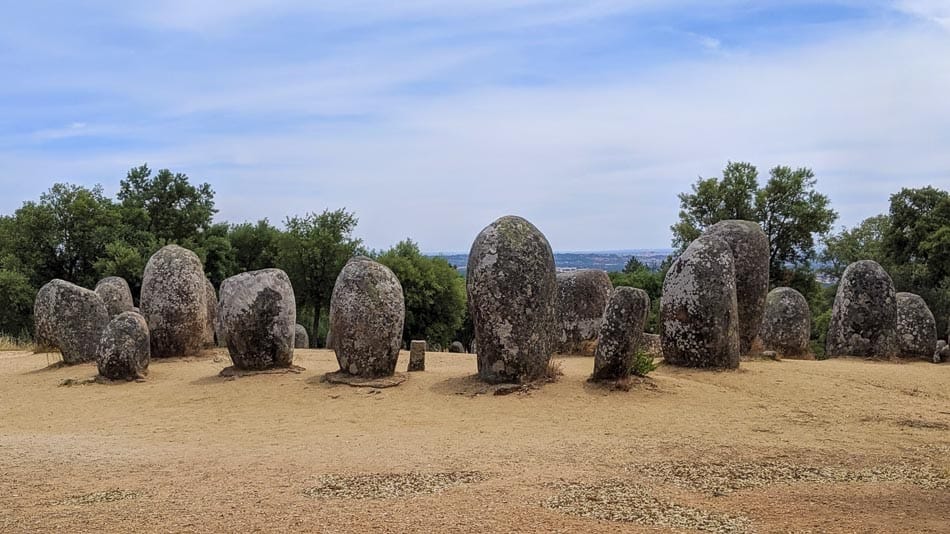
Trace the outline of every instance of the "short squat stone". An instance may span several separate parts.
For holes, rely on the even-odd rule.
[[[426,341],[422,340],[412,340],[410,343],[410,355],[408,367],[408,372],[417,372],[425,370]]]
[[[141,315],[135,312],[124,312],[113,318],[106,328],[101,338],[97,353],[97,365],[100,376],[113,380],[132,380],[144,378],[147,373],[150,360],[150,344],[149,333],[146,321]]]
[[[230,356],[237,369],[255,371],[276,368],[292,367],[296,320],[296,304],[293,289],[289,278],[284,271],[277,269],[264,269],[240,274],[224,280],[221,285],[218,312],[220,322],[224,329]]]
[[[932,357],[933,349],[937,342],[936,323],[933,315],[923,298],[916,294],[900,292],[896,294],[897,310],[897,337],[899,345],[899,356],[909,358],[919,358],[928,359]]]
[[[613,291],[607,303],[599,333],[599,339],[595,354],[592,380],[611,380],[622,379],[630,376],[636,357],[650,305],[650,298],[644,290],[628,287],[619,287]]]
[[[803,295],[794,289],[786,287],[781,287],[773,290],[767,295],[765,315],[759,335],[765,351],[774,351],[782,357],[787,358],[807,359],[811,357],[809,346],[811,331],[811,313],[809,305]]]

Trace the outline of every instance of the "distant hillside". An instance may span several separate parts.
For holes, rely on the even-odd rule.
[[[629,259],[635,256],[644,264],[651,267],[657,267],[672,253],[672,249],[631,249],[633,250],[578,252],[555,252],[555,261],[558,271],[565,271],[583,269],[598,269],[610,272],[621,271]],[[437,257],[443,257],[451,264],[464,274],[466,270],[468,253],[432,253],[428,256]]]

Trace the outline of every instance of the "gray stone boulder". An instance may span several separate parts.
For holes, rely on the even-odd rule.
[[[210,348],[216,346],[216,335],[217,313],[218,302],[216,290],[210,280],[205,277],[205,291],[206,313],[203,334],[203,347]]]
[[[236,369],[253,371],[292,366],[296,326],[296,305],[294,292],[289,278],[284,271],[277,269],[264,269],[239,274],[224,280],[221,285],[217,313],[227,341],[229,354]]]
[[[785,287],[773,289],[767,296],[764,318],[759,334],[764,350],[776,352],[780,357],[789,358],[808,359],[812,357],[809,345],[811,330],[811,311],[807,301],[796,289]]]
[[[704,235],[694,241],[672,265],[665,278],[661,300],[660,323],[664,359],[667,363],[680,366],[710,368],[736,368],[739,364],[738,318],[734,259],[732,250],[724,240],[710,235]]]
[[[932,313],[923,298],[916,294],[901,292],[896,294],[897,312],[897,335],[900,357],[931,359],[937,342],[936,322]]]
[[[44,285],[38,292],[34,304],[35,334],[39,347],[59,349],[66,364],[76,364],[95,360],[100,339],[110,319],[106,305],[96,292],[59,279],[55,279]]]
[[[130,288],[126,280],[120,277],[112,276],[103,279],[99,281],[95,288],[95,292],[101,297],[106,306],[111,318],[128,311],[134,311],[134,303]]]
[[[742,220],[726,220],[717,223],[708,228],[703,234],[718,237],[724,240],[732,250],[736,275],[737,306],[739,317],[738,332],[740,343],[740,355],[750,354],[753,343],[759,331],[764,315],[769,284],[770,247],[768,238],[759,225],[755,222]]]
[[[892,279],[878,263],[863,259],[848,266],[839,282],[826,341],[826,353],[827,357],[850,356],[885,358],[893,357],[898,352],[897,329],[897,299]]]
[[[425,370],[426,341],[422,340],[412,340],[410,344],[410,356],[407,370],[410,372],[420,372]]]
[[[207,303],[207,282],[200,259],[191,251],[176,245],[168,245],[156,252],[149,260],[144,271],[140,302],[141,311],[149,327],[151,343],[151,357],[156,358],[196,355],[200,352],[206,339]]]
[[[453,341],[450,345],[448,351],[451,353],[465,353],[465,349],[462,343],[458,341]]]
[[[644,290],[628,287],[618,287],[612,291],[606,306],[599,334],[599,338],[594,358],[593,380],[613,380],[622,379],[630,376],[640,343],[650,306],[650,298]]]
[[[330,313],[330,329],[333,333],[332,347],[335,351],[341,372],[365,378],[375,378],[394,375],[401,344],[405,315],[405,302],[402,286],[391,270],[379,263],[363,256],[350,259],[338,276],[331,296]]]
[[[559,325],[559,336],[556,352],[563,354],[589,354],[591,347],[598,337],[606,306],[612,288],[612,284],[606,272],[598,269],[587,269],[557,274],[558,293],[557,304],[557,314]]]
[[[146,320],[139,314],[131,311],[122,313],[111,320],[104,331],[99,344],[97,354],[97,361],[98,371],[101,376],[114,380],[132,380],[144,378],[147,372],[150,361],[150,338]]]
[[[472,245],[467,264],[467,291],[477,346],[477,364],[479,377],[489,383],[520,382],[541,377],[545,373],[557,339],[557,285],[554,258],[550,245],[544,235],[527,220],[514,216],[505,216],[495,221],[480,232]]]
[[[945,362],[950,360],[950,347],[946,341],[942,340],[938,340],[936,345],[936,349],[932,357],[933,363],[938,363]]]
[[[308,333],[305,327],[299,324],[295,325],[294,349],[308,349],[310,346]]]
[[[644,332],[641,337],[641,346],[644,352],[656,358],[659,358],[663,356],[662,343],[662,339],[660,335],[648,333]]]

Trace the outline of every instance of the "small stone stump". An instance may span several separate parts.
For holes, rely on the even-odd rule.
[[[612,292],[608,300],[599,333],[599,341],[595,353],[592,380],[617,380],[629,377],[634,363],[646,320],[650,307],[650,298],[644,290],[628,287],[619,287]]]
[[[939,340],[936,345],[936,349],[933,355],[932,359],[933,363],[939,363],[947,361],[950,356],[950,346],[948,346],[947,342],[943,340]]]
[[[310,345],[309,340],[309,336],[305,327],[299,324],[298,323],[295,327],[294,349],[307,349]]]
[[[416,372],[425,371],[425,363],[426,341],[422,340],[412,340],[410,344],[410,357],[408,367],[408,372]]]

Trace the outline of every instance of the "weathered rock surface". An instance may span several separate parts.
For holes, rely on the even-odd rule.
[[[612,291],[606,306],[600,330],[598,343],[595,353],[592,380],[611,380],[622,379],[630,376],[650,307],[650,298],[644,290],[628,287],[618,287]]]
[[[662,339],[660,335],[648,333],[644,332],[641,337],[641,347],[646,353],[658,358],[663,356],[662,343]]]
[[[734,260],[732,250],[724,240],[710,235],[704,235],[694,241],[672,265],[664,280],[660,317],[664,359],[668,363],[680,366],[714,368],[737,368],[739,363],[738,317]]]
[[[304,326],[297,324],[295,327],[294,348],[306,349],[310,347],[309,338],[308,332]]]
[[[393,375],[402,341],[402,333],[405,317],[405,304],[402,286],[396,276],[386,266],[364,257],[355,257],[348,261],[336,280],[331,299],[330,312],[330,329],[333,334],[332,343],[342,372],[365,378],[375,378]]]
[[[408,367],[408,372],[419,372],[425,370],[426,341],[422,340],[412,340],[410,344],[410,357]]]
[[[151,357],[156,358],[195,355],[201,351],[205,338],[207,307],[206,279],[200,259],[191,251],[175,245],[170,245],[162,248],[149,259],[144,272],[140,302],[140,307],[149,327],[151,343]]]
[[[765,313],[759,335],[765,350],[774,351],[781,357],[806,359],[812,357],[809,346],[811,331],[811,310],[804,296],[794,289],[786,287],[781,287],[773,290],[767,296]]]
[[[493,222],[476,237],[468,257],[467,276],[467,291],[475,332],[478,372],[481,379],[490,383],[517,382],[539,378],[545,372],[557,339],[557,325],[556,312],[557,286],[553,253],[545,236],[527,220],[514,216],[505,216]]]
[[[556,352],[563,354],[573,354],[582,353],[582,345],[597,341],[611,289],[612,284],[606,272],[598,269],[587,269],[557,274],[558,291],[557,310],[559,325],[559,336]]]
[[[950,347],[946,341],[942,340],[938,340],[935,351],[932,358],[933,363],[940,363],[948,361],[950,358]]]
[[[296,305],[294,292],[289,278],[284,271],[277,269],[264,269],[239,274],[222,281],[218,309],[219,320],[227,340],[229,354],[236,368],[243,370],[259,370],[292,366],[296,326]]]
[[[462,343],[458,341],[455,341],[450,344],[449,349],[449,353],[464,353],[465,349]]]
[[[44,285],[38,292],[34,304],[35,333],[39,346],[59,349],[66,364],[94,361],[101,336],[110,319],[106,305],[96,292],[59,279],[55,279]]]
[[[826,353],[827,357],[848,356],[887,358],[894,356],[898,351],[897,332],[897,299],[892,279],[878,263],[867,259],[850,264],[840,279],[826,341]]]
[[[123,312],[134,311],[134,303],[130,288],[126,280],[120,277],[112,276],[100,280],[96,286],[95,291],[104,302],[112,319]]]
[[[215,346],[216,342],[216,334],[217,314],[218,300],[216,291],[211,281],[205,278],[205,286],[206,314],[203,335],[203,344],[205,348],[210,348]]]
[[[902,292],[896,294],[897,312],[897,336],[899,348],[899,356],[905,357],[931,359],[937,342],[936,322],[932,313],[923,298],[915,294]]]
[[[146,320],[139,314],[131,311],[122,313],[111,320],[103,333],[98,347],[97,356],[98,371],[101,376],[114,380],[132,380],[144,378],[147,373],[150,360],[150,338]]]
[[[770,248],[768,238],[756,222],[742,220],[726,220],[714,224],[705,231],[705,235],[715,236],[724,240],[732,250],[736,275],[737,306],[739,319],[738,332],[740,343],[740,354],[744,355],[749,353],[761,325],[765,309],[769,283],[769,270]]]

